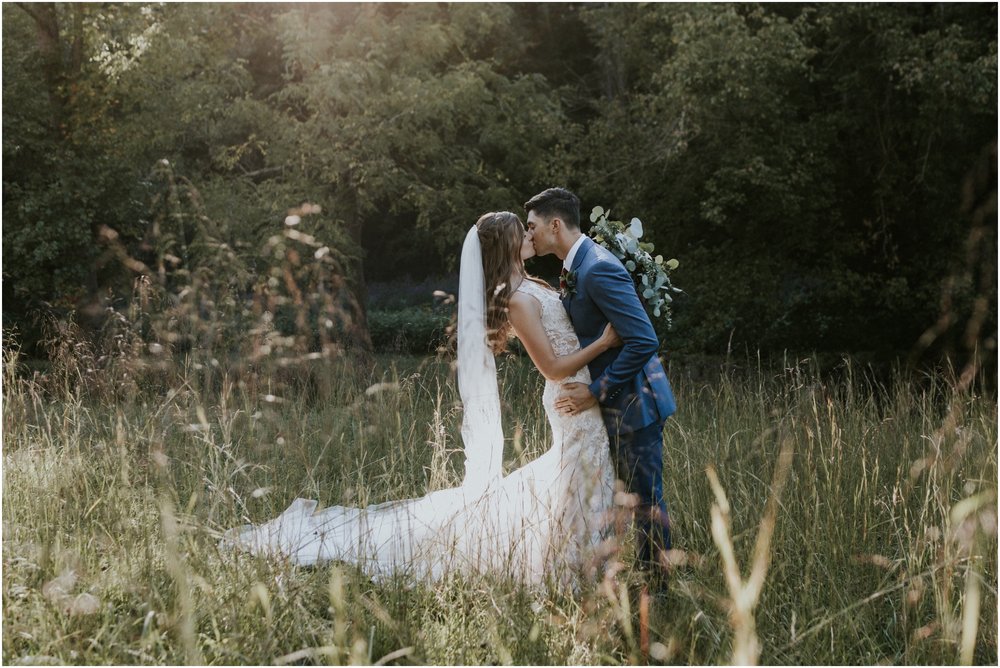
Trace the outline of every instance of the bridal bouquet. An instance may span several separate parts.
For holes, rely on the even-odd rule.
[[[671,293],[683,292],[672,284],[668,273],[680,265],[676,259],[664,260],[662,255],[653,255],[655,249],[653,243],[640,241],[643,235],[643,227],[639,218],[632,218],[627,227],[623,222],[609,220],[610,211],[606,212],[601,206],[595,206],[590,215],[593,226],[588,233],[595,241],[617,257],[632,276],[641,299],[652,320],[661,320],[667,328],[671,328]]]

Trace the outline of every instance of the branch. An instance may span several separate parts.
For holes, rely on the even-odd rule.
[[[28,14],[36,23],[39,28],[47,33],[53,40],[58,40],[59,29],[58,26],[58,20],[54,3],[17,3],[15,4]]]
[[[23,3],[19,2],[14,4],[25,11],[36,23],[43,24],[44,22],[44,17],[39,14],[34,8],[37,3]]]
[[[284,170],[284,166],[278,166],[276,167],[272,167],[256,170],[252,172],[244,172],[243,177],[252,178],[260,176],[266,176],[282,172]]]
[[[83,25],[84,6],[81,4],[74,4],[73,9],[73,33],[71,67],[71,72],[74,77],[79,74],[83,61],[84,40]]]

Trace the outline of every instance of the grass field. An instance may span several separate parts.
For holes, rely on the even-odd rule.
[[[726,663],[747,658],[773,664],[995,664],[997,660],[997,400],[934,376],[900,376],[881,386],[845,364],[833,380],[821,381],[807,360],[775,370],[728,369],[710,383],[672,372],[681,411],[666,425],[665,480],[675,535],[674,570],[667,593],[646,600],[623,542],[619,571],[575,596],[486,579],[450,579],[433,588],[400,582],[374,583],[353,568],[334,564],[311,568],[217,550],[219,533],[232,525],[271,518],[297,496],[316,498],[323,504],[362,504],[421,495],[460,480],[460,411],[449,364],[431,358],[379,357],[373,371],[317,360],[308,372],[290,370],[283,376],[227,376],[209,365],[179,370],[154,382],[123,371],[99,379],[82,367],[31,379],[15,378],[16,356],[9,352],[4,363],[3,444],[3,663],[138,664],[267,664],[280,663],[513,664]],[[548,432],[540,402],[542,379],[523,358],[501,360],[508,468],[514,468],[545,450]]]

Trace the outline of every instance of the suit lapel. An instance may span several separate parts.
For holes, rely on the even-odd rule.
[[[570,272],[576,274],[576,279],[575,284],[579,286],[580,277],[579,272],[585,258],[591,251],[596,244],[593,240],[585,236],[574,257]],[[570,307],[574,295],[569,295],[562,298],[562,303],[569,314],[570,312]]]
[[[596,244],[593,240],[586,236],[577,251],[572,264],[571,271],[577,272],[581,266],[585,257],[589,254]]]

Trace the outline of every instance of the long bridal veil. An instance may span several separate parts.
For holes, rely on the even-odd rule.
[[[333,506],[318,511],[315,500],[297,499],[281,515],[262,525],[250,525],[230,531],[225,540],[253,552],[286,556],[294,562],[306,565],[329,560],[339,560],[357,564],[373,578],[401,574],[420,579],[437,579],[450,572],[508,573],[526,581],[539,582],[545,577],[545,562],[556,546],[551,544],[555,529],[552,510],[557,504],[561,462],[556,448],[508,476],[502,477],[503,436],[495,360],[487,340],[484,274],[478,231],[474,225],[465,238],[461,257],[458,312],[458,386],[464,409],[461,433],[464,445],[465,469],[462,486],[429,493],[422,497],[359,508]]]
[[[463,487],[471,493],[483,490],[499,479],[502,473],[503,435],[501,426],[500,405],[496,374],[495,359],[487,343],[485,282],[481,250],[477,227],[473,226],[466,235],[461,256],[458,312],[458,386],[463,405],[462,436],[466,461]]]

